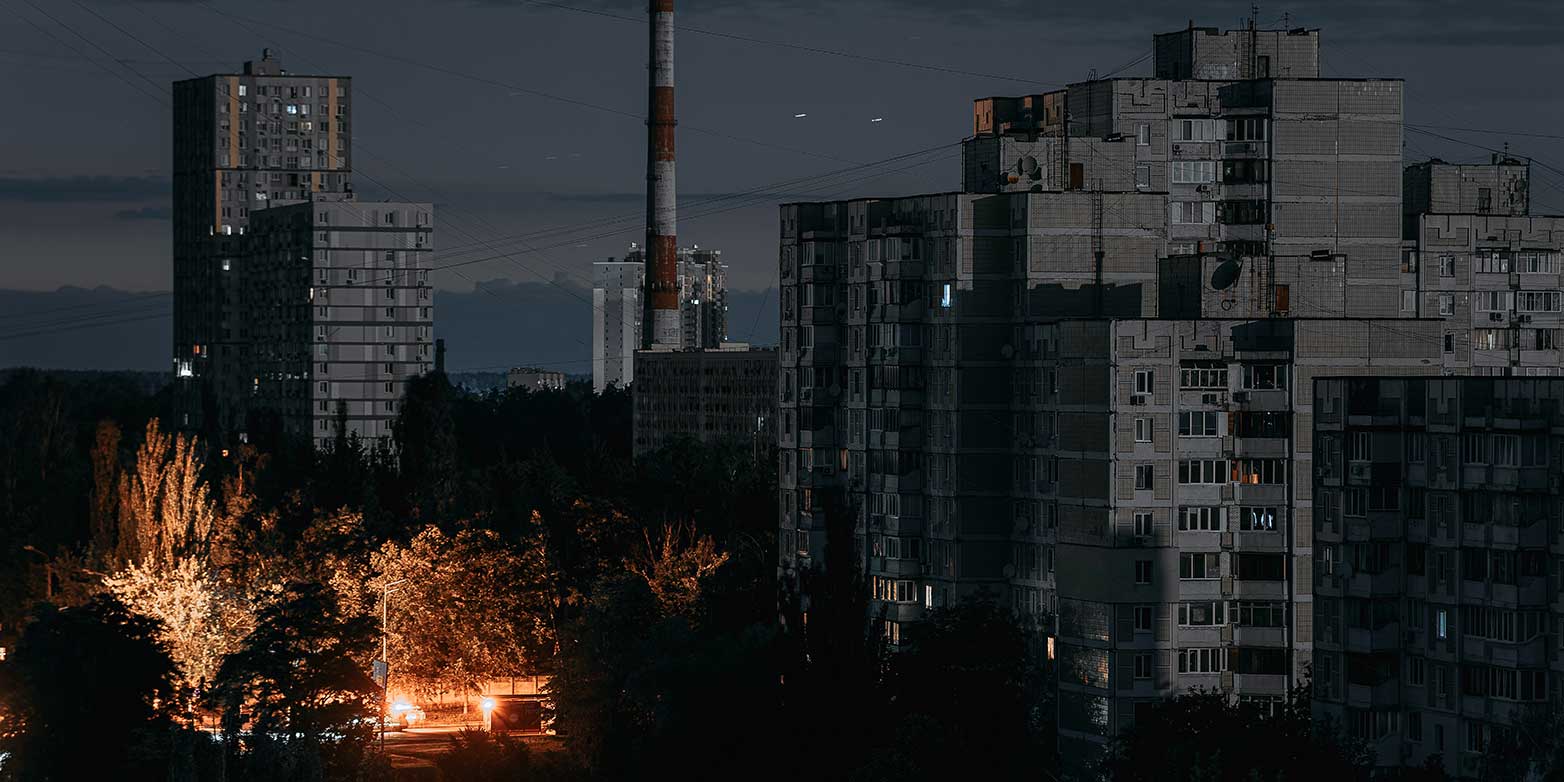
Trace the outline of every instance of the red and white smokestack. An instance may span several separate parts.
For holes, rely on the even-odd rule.
[[[680,347],[682,343],[679,303],[676,215],[675,155],[674,41],[673,0],[650,0],[649,88],[646,259],[647,308],[650,316],[643,325],[643,347]]]

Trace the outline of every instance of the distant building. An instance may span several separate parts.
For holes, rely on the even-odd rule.
[[[593,320],[593,385],[595,393],[601,393],[612,385],[626,389],[634,378],[634,352],[640,349],[642,340],[643,298],[645,271],[642,261],[628,259],[624,261],[611,260],[594,263]]]
[[[595,392],[600,393],[609,386],[628,387],[635,378],[634,353],[642,348],[642,322],[644,318],[644,250],[633,243],[622,261],[612,259],[594,264],[593,329],[593,384]],[[721,260],[721,251],[694,247],[679,249],[679,278],[681,309],[682,345],[685,350],[713,349],[721,347],[727,338],[727,316],[726,267]]]
[[[506,374],[506,387],[511,389],[518,388],[524,388],[535,391],[548,390],[561,390],[565,389],[566,379],[565,374],[561,372],[535,368],[511,368]]]
[[[249,389],[244,404],[248,426],[279,426],[285,434],[311,437],[322,446],[335,436],[338,423],[346,422],[349,432],[368,440],[389,437],[408,380],[434,368],[432,289],[427,282],[433,250],[433,208],[431,204],[357,202],[338,197],[253,212],[250,229],[225,272],[237,278],[244,302]]]
[[[1313,575],[1314,658],[1313,699],[1316,714],[1331,717],[1371,747],[1380,766],[1419,767],[1436,755],[1453,778],[1486,779],[1484,751],[1496,740],[1527,728],[1519,722],[1529,711],[1558,706],[1564,673],[1557,632],[1564,622],[1557,567],[1559,510],[1564,504],[1560,459],[1564,452],[1564,378],[1393,378],[1355,377],[1319,379],[1313,385]]]
[[[251,391],[253,373],[246,366],[249,350],[247,317],[238,280],[226,267],[243,251],[240,245],[253,215],[268,208],[305,201],[317,194],[350,192],[352,95],[349,77],[289,74],[267,49],[259,61],[245,62],[241,73],[219,74],[173,83],[173,369],[176,375],[180,425],[223,437],[244,431],[245,399]]]
[[[432,368],[433,304],[428,278],[433,250],[433,210],[430,204],[368,203],[353,201],[351,179],[351,83],[348,77],[288,74],[267,50],[259,61],[246,62],[241,73],[213,75],[174,83],[173,226],[174,354],[179,425],[223,441],[244,439],[260,426],[321,442],[333,437],[338,420],[364,438],[386,437],[407,379]]]
[[[777,400],[777,351],[773,348],[752,348],[742,343],[729,343],[718,349],[638,352],[639,372],[633,388],[633,445],[636,457],[658,449],[679,438],[691,438],[701,442],[740,441],[767,448],[775,444],[775,424]]]

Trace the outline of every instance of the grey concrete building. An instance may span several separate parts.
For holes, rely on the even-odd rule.
[[[705,443],[743,442],[763,453],[776,444],[777,350],[773,348],[753,348],[743,343],[727,343],[716,349],[638,351],[638,375],[633,388],[633,451],[637,457],[660,448],[682,437]]]
[[[1405,289],[1422,290],[1404,252],[1401,141],[1402,85],[1398,79],[1318,79],[1317,31],[1188,31],[1157,37],[1154,77],[1087,81],[1045,95],[979,98],[964,153],[962,192],[781,206],[780,569],[789,578],[821,565],[830,503],[843,498],[884,635],[895,645],[905,624],[977,590],[989,590],[1032,619],[1059,666],[1061,748],[1067,758],[1084,759],[1135,718],[1136,705],[1194,686],[1219,687],[1240,699],[1274,704],[1314,663],[1312,383],[1316,377],[1373,373],[1435,376],[1461,368],[1445,347],[1446,322],[1432,310],[1403,306]],[[1555,357],[1529,353],[1515,367],[1548,365]]]
[[[610,386],[627,388],[633,379],[634,353],[642,345],[643,298],[645,270],[642,261],[628,259],[624,261],[610,260],[594,263],[593,320],[593,391],[600,394]]]
[[[1370,743],[1381,766],[1419,766],[1436,754],[1454,778],[1494,778],[1487,751],[1495,742],[1525,731],[1528,713],[1564,702],[1560,631],[1564,617],[1557,574],[1564,548],[1558,525],[1564,501],[1559,460],[1564,457],[1564,378],[1412,378],[1357,377],[1317,380],[1314,387],[1315,707]]]
[[[250,426],[272,428],[325,445],[344,423],[348,432],[370,441],[388,437],[408,380],[434,368],[433,300],[428,278],[433,252],[433,208],[431,204],[364,202],[318,195],[313,201],[252,212],[250,227],[226,273],[234,275],[243,297],[250,387],[242,403]]]
[[[506,388],[525,388],[531,390],[564,390],[567,381],[564,372],[529,367],[511,368],[507,373]]]
[[[268,208],[305,201],[314,195],[351,191],[352,82],[345,76],[289,74],[267,50],[259,61],[246,62],[240,73],[218,74],[173,83],[173,363],[182,425],[226,438],[245,429],[243,400],[250,392],[252,373],[248,370],[249,327],[237,278],[226,269],[242,251],[243,236],[255,214]]]
[[[1564,251],[1564,217],[1533,215],[1529,209],[1530,164],[1512,159],[1497,159],[1489,165],[1457,165],[1432,160],[1405,169],[1404,236],[1401,305],[1403,310],[1446,320],[1442,341],[1444,362],[1452,373],[1479,375],[1559,375],[1564,322],[1561,306],[1564,272],[1559,259]]]
[[[642,324],[645,316],[644,277],[644,250],[633,242],[622,261],[611,259],[594,263],[593,362],[594,391],[600,393],[610,386],[628,387],[635,378],[634,358],[642,343]],[[727,341],[726,265],[721,261],[721,250],[702,249],[697,245],[678,250],[678,277],[682,349],[688,350],[718,349]]]

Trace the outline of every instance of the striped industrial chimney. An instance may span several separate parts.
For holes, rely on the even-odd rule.
[[[649,88],[646,252],[646,317],[643,323],[643,347],[679,348],[682,343],[679,301],[676,223],[674,69],[673,56],[674,25],[673,18],[673,0],[650,0]]]

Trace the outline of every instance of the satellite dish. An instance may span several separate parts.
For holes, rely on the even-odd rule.
[[[1235,284],[1241,269],[1241,265],[1232,259],[1223,262],[1213,271],[1210,284],[1214,290],[1224,290]]]
[[[1037,171],[1039,167],[1035,157],[1027,155],[1021,158],[1019,162],[1019,166],[1021,173],[1030,174]]]

